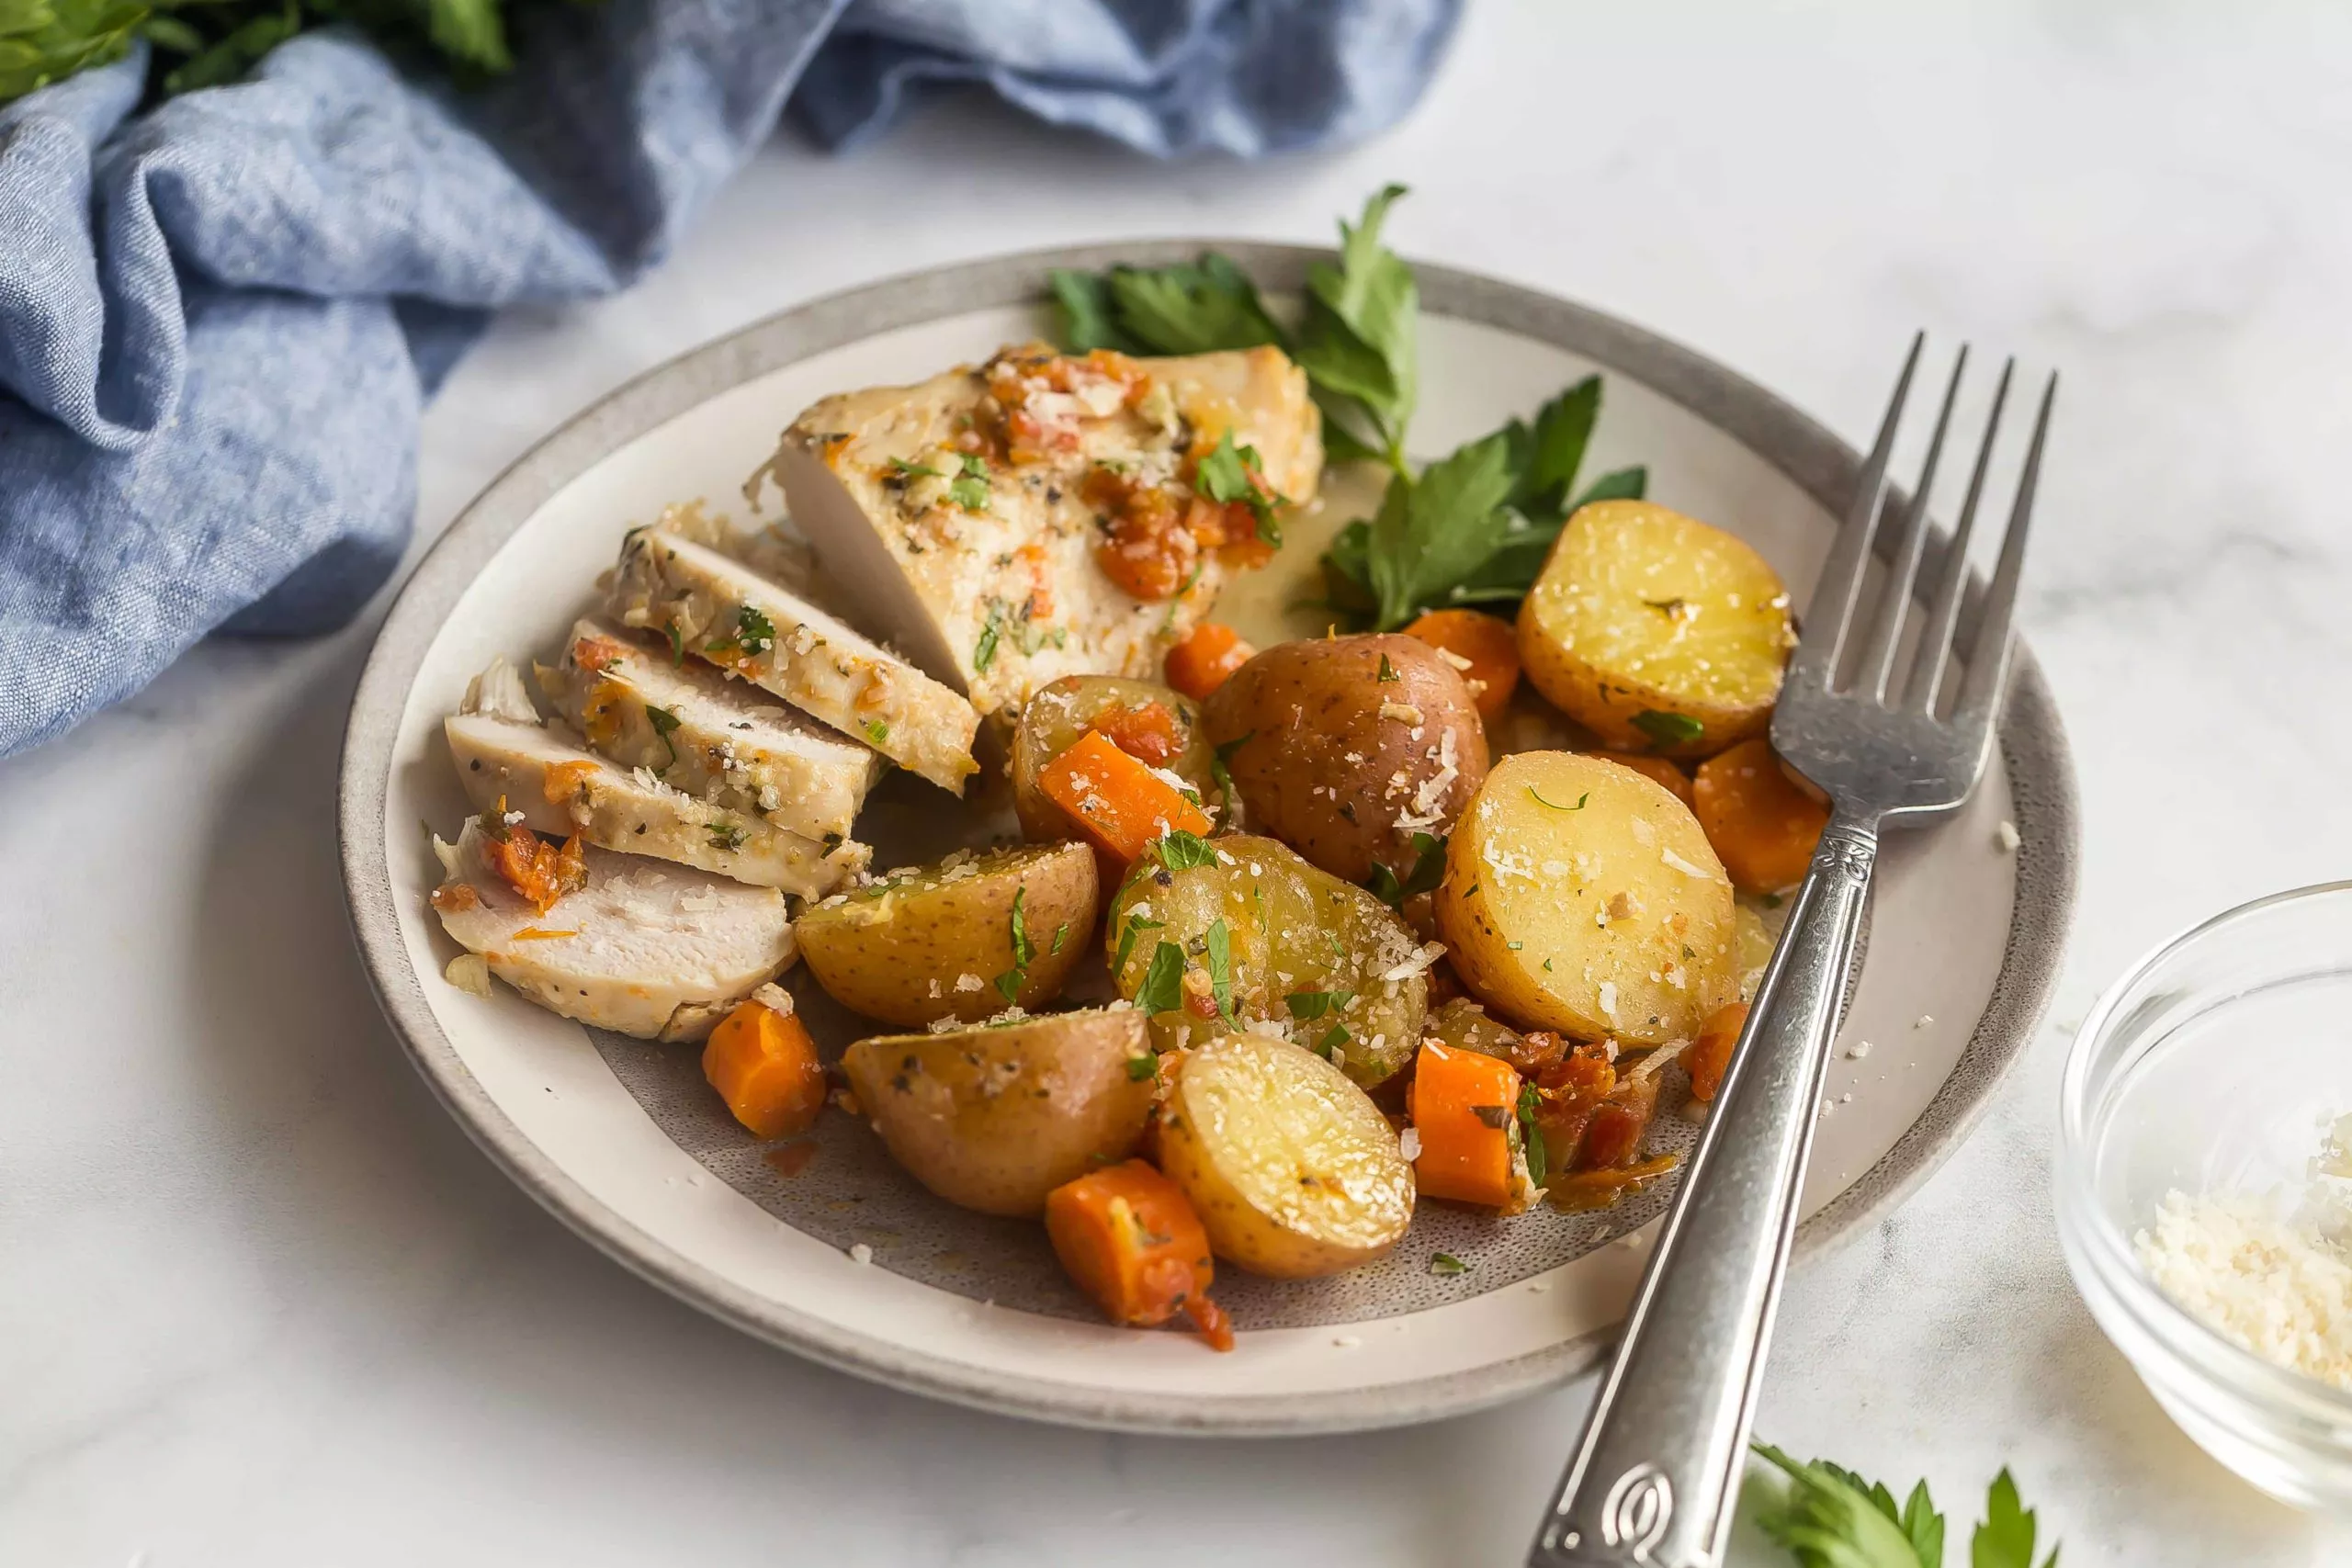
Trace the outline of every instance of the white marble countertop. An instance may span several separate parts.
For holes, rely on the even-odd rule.
[[[885,273],[1043,243],[1196,231],[1315,241],[1385,178],[1416,187],[1392,229],[1400,248],[1588,299],[1718,355],[1858,438],[1868,434],[1902,340],[1921,323],[2062,366],[2068,378],[2023,618],[2071,728],[2087,827],[2080,918],[2052,1021],[1973,1137],[1895,1217],[1792,1281],[1759,1429],[1897,1483],[1929,1476],[1961,1544],[1990,1473],[2007,1462],[2076,1564],[2340,1563],[2352,1546],[2237,1483],[2173,1429],[2081,1308],[2057,1255],[2047,1189],[2057,1077],[2071,1026],[2108,978],[2171,930],[2255,894],[2342,874],[2352,859],[2352,739],[2333,722],[2351,651],[2352,543],[2339,496],[2352,318],[2351,13],[2176,6],[1734,7],[1482,6],[1418,117],[1370,148],[1262,166],[1161,169],[970,104],[942,105],[868,154],[835,161],[780,139],[653,280],[622,299],[504,321],[432,410],[422,471],[422,536],[561,417],[675,352],[781,307]],[[343,915],[332,817],[339,732],[374,615],[323,641],[206,646],[134,701],[0,770],[0,1004],[11,1067],[0,1101],[0,1561],[29,1567],[448,1563],[1516,1563],[1589,1395],[1589,1383],[1419,1431],[1250,1445],[1055,1431],[928,1404],[803,1364],[695,1314],[607,1262],[494,1172],[404,1065],[369,997]]]

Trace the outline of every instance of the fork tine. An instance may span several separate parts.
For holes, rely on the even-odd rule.
[[[1954,716],[1955,723],[1964,727],[1982,724],[1987,727],[2006,683],[2011,648],[2010,631],[2023,555],[2059,377],[2054,370],[2048,378],[1981,625],[1971,651],[1962,698]]]
[[[1787,678],[1791,684],[1807,684],[1825,693],[1830,688],[1866,562],[1883,490],[1885,474],[1902,412],[1924,343],[1924,331],[1915,334],[1872,449],[1860,472],[1847,518],[1823,565],[1805,615],[1809,626],[1789,666]]]
[[[1924,624],[1903,705],[1906,710],[1932,717],[1936,711],[1943,676],[1948,667],[1975,518],[1991,457],[2001,424],[2016,362],[2013,355],[2004,365],[1988,413],[1984,434],[1971,477],[1963,505],[1946,551],[1928,620]]]
[[[1918,479],[1903,518],[1876,615],[1856,668],[1854,691],[1883,703],[1897,653],[1924,541],[1928,503],[1945,438],[1967,365],[1968,350],[1964,344],[1958,352]]]

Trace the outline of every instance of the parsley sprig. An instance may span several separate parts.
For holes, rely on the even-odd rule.
[[[1946,1520],[1934,1507],[1926,1482],[1918,1482],[1899,1506],[1890,1489],[1825,1460],[1803,1464],[1774,1446],[1759,1441],[1751,1445],[1756,1453],[1787,1476],[1788,1484],[1757,1511],[1756,1522],[1764,1534],[1787,1550],[1801,1568],[1943,1568]],[[1971,1537],[1969,1568],[2037,1568],[2034,1556],[2039,1524],[2033,1511],[2023,1508],[2014,1481],[2005,1467],[1989,1487],[1985,1517]],[[2057,1568],[2059,1550],[2054,1544],[2038,1568]]]
[[[1035,945],[1026,930],[1024,918],[1025,886],[1016,888],[1008,920],[1008,933],[1012,960],[1012,966],[995,977],[993,986],[1008,1004],[1014,1002],[1028,976],[1028,968],[1035,956]],[[1060,937],[1057,932],[1055,947],[1058,950]]]

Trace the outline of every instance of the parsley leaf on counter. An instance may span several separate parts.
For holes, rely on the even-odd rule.
[[[1790,1486],[1757,1509],[1756,1522],[1764,1534],[1787,1550],[1801,1568],[1943,1568],[1946,1520],[1935,1508],[1925,1481],[1917,1483],[1900,1507],[1889,1488],[1824,1460],[1803,1465],[1770,1444],[1755,1441],[1751,1450],[1788,1476]],[[1989,1488],[1985,1520],[1976,1528],[1971,1542],[1969,1568],[2035,1568],[2036,1516],[2022,1506],[2013,1480],[2005,1467]],[[2037,1568],[2057,1568],[2059,1551],[2054,1545]]]
[[[1971,1568],[2032,1568],[2038,1524],[2034,1511],[2023,1508],[2012,1478],[2005,1466],[1992,1484],[1987,1497],[1987,1517],[1972,1536]],[[2054,1545],[2040,1568],[2056,1568],[2060,1550]]]

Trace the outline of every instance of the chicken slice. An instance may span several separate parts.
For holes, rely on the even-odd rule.
[[[579,739],[560,729],[520,724],[484,714],[460,714],[445,720],[445,734],[464,787],[478,811],[514,813],[536,832],[560,840],[577,832],[591,846],[671,861],[811,899],[823,897],[868,863],[871,852],[863,843],[813,840],[672,789],[644,769],[627,771],[586,750]]]
[[[669,651],[593,618],[579,621],[558,663],[537,669],[540,690],[593,749],[626,768],[646,768],[667,785],[729,811],[756,817],[809,839],[846,838],[866,794],[888,766],[876,752],[695,661],[673,662]]]
[[[799,415],[749,489],[775,476],[797,526],[810,539],[854,615],[892,641],[932,675],[966,690],[983,715],[1008,715],[1049,681],[1074,673],[1112,673],[1159,680],[1166,651],[1211,610],[1228,570],[1267,554],[1250,513],[1211,502],[1198,467],[1227,438],[1256,454],[1265,488],[1298,504],[1315,496],[1323,462],[1319,417],[1301,371],[1273,347],[1174,358],[1065,356],[1034,344],[914,386],[875,389],[824,399]]]
[[[971,754],[978,716],[967,699],[786,589],[757,575],[741,562],[663,525],[631,530],[607,592],[607,608],[623,626],[662,633],[680,655],[692,654],[743,679],[955,794],[979,766]]]
[[[586,1024],[645,1039],[700,1041],[733,1006],[788,966],[797,952],[784,897],[774,888],[749,886],[709,873],[591,848],[584,851],[585,883],[541,913],[489,866],[481,821],[469,818],[457,846],[435,841],[447,876],[431,900],[447,932],[498,977],[545,1008]]]

